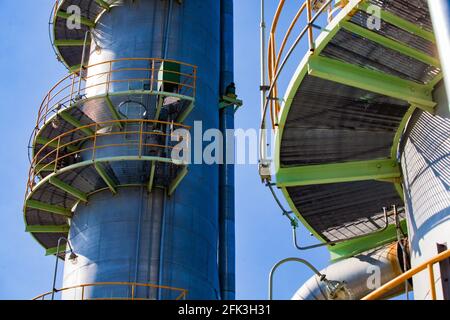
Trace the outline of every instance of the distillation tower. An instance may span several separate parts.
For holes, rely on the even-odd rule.
[[[39,109],[38,120],[31,139],[32,164],[30,169],[24,212],[26,228],[45,249],[48,255],[56,255],[65,260],[63,284],[62,299],[88,299],[105,298],[128,299],[234,299],[234,166],[230,165],[189,164],[172,157],[173,152],[180,152],[176,135],[177,129],[191,130],[195,121],[201,121],[203,129],[215,128],[228,129],[234,127],[234,113],[237,103],[233,79],[233,0],[60,0],[55,3],[50,22],[53,45],[59,59],[69,70],[69,75],[55,85],[46,96]],[[72,250],[77,259],[68,255]]]
[[[413,290],[415,299],[450,299],[449,279],[450,275],[450,191],[450,125],[448,91],[450,80],[448,65],[450,4],[448,0],[307,0],[299,2],[288,31],[280,34],[278,24],[286,15],[286,1],[281,0],[271,26],[267,54],[268,60],[265,64],[265,30],[262,22],[262,129],[269,115],[276,133],[274,162],[275,172],[271,176],[265,152],[261,154],[260,174],[275,195],[274,186],[280,188],[291,209],[281,208],[292,224],[295,247],[301,251],[326,246],[330,252],[332,263],[321,272],[311,267],[316,274],[299,289],[293,299],[366,299],[385,298]],[[300,222],[321,242],[313,245],[299,243],[296,231]],[[283,97],[278,84],[279,76],[287,74],[291,80]],[[301,61],[293,61],[295,49],[302,43],[307,47]],[[295,72],[287,70],[288,62],[299,64]],[[308,263],[298,259],[288,259],[279,263],[294,261]],[[264,75],[268,70],[268,86]]]

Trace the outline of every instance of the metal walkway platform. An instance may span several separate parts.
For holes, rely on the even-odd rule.
[[[58,57],[66,66],[69,70],[74,71],[79,69],[82,57],[83,46],[86,33],[92,28],[94,28],[99,18],[104,12],[109,11],[111,7],[118,0],[56,0],[52,14],[50,18],[50,32],[52,44]],[[73,13],[70,7],[74,5],[81,9],[81,23],[80,28],[69,28],[67,23]],[[86,45],[86,52],[89,52],[91,44],[89,40]]]
[[[120,187],[144,187],[150,192],[156,188],[164,188],[169,196],[173,193],[188,171],[187,165],[173,158],[171,152],[177,148],[178,140],[172,138],[177,129],[191,129],[182,123],[195,106],[196,66],[157,58],[135,58],[109,61],[84,67],[83,72],[75,71],[57,83],[48,93],[39,107],[37,120],[29,148],[31,161],[24,208],[25,229],[46,249],[47,254],[55,254],[58,240],[62,236],[67,237],[70,226],[70,219],[76,207],[86,204],[92,194],[107,190],[115,194]],[[168,67],[176,65],[175,71]]]
[[[343,242],[328,247],[334,259],[347,257],[391,241],[395,240],[395,228],[390,228],[375,237],[370,236],[356,240],[344,241],[383,228],[383,207],[394,205],[403,206],[398,150],[399,142],[408,120],[416,108],[432,112],[435,105],[432,99],[433,88],[442,79],[442,75],[426,0],[374,0],[360,1],[341,1],[315,40],[312,28],[305,27],[306,33],[310,30],[311,49],[300,63],[281,103],[277,103],[276,88],[272,91],[271,108],[274,127],[278,127],[275,150],[276,182],[298,218],[322,242],[342,240]],[[278,70],[277,56],[274,49],[269,64],[272,85]],[[373,28],[373,17],[379,13],[381,19],[378,28]],[[275,47],[274,36],[269,45],[269,51]],[[314,12],[312,7],[308,21],[312,20]],[[308,0],[302,7],[308,12]],[[317,28],[318,20],[311,23]],[[324,2],[326,6],[333,1]]]

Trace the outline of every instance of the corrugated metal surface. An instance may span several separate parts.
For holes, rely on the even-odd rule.
[[[384,158],[389,157],[393,138],[400,122],[408,108],[408,103],[370,92],[310,76],[306,76],[295,96],[286,122],[281,144],[281,166],[316,164]]]
[[[89,27],[82,24],[80,28],[72,28],[74,29],[67,28],[67,20],[57,16],[54,27],[55,40],[84,40],[85,34],[89,29]],[[67,9],[72,5],[78,6],[81,10],[82,17],[89,19],[91,21],[95,21],[98,16],[104,9],[98,5],[95,0],[71,0],[69,1],[62,1],[60,7],[60,11],[67,12]],[[81,64],[82,52],[82,46],[59,46],[58,49],[61,55],[68,65],[69,66],[75,66]],[[107,3],[112,3],[116,0],[103,0]],[[89,41],[86,48],[87,53],[90,49],[90,45]]]
[[[382,46],[372,41],[345,30],[340,30],[321,53],[321,55],[370,69],[374,69],[400,78],[421,83],[427,83],[439,73],[439,68],[432,66],[388,48]]]
[[[434,257],[438,252],[438,245],[450,245],[450,119],[448,93],[446,94],[444,85],[442,81],[435,91],[434,96],[435,100],[438,104],[435,115],[417,110],[412,116],[401,144],[401,158],[406,205],[408,216],[408,226],[412,268]],[[414,298],[419,300],[431,298],[428,273],[422,272],[413,277],[414,289]],[[442,271],[438,263],[434,269],[435,274],[437,299],[446,299],[443,294],[443,287],[448,286],[448,282],[443,281],[445,275],[439,275]]]
[[[435,44],[425,39],[389,23],[381,19],[381,29],[375,29],[371,30],[371,31],[384,36],[391,39],[395,40],[407,45],[412,48],[419,50],[431,56],[437,57],[437,49]],[[370,16],[369,14],[363,11],[357,11],[352,17],[350,21],[362,27],[367,28],[368,24],[368,19]]]
[[[369,0],[369,3],[376,5],[387,11],[396,15],[429,31],[433,31],[432,24],[428,7],[427,0]]]
[[[296,207],[300,213],[315,231],[321,234],[328,240],[344,240],[356,236],[369,233],[385,227],[383,211],[383,207],[389,207],[395,204],[402,207],[403,202],[396,191],[392,183],[373,181],[360,181],[362,182],[339,183],[320,185],[296,187],[287,188],[288,192]],[[390,217],[390,223],[395,223],[394,218]]]

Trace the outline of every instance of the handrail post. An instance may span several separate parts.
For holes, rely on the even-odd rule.
[[[93,150],[92,155],[93,153],[92,157],[92,161],[95,162],[96,155],[97,143],[97,137],[98,127],[98,123],[95,124],[94,139]]]
[[[72,103],[74,90],[76,75],[75,73],[72,73],[72,79],[70,93],[70,103]]]
[[[155,70],[155,60],[153,59],[152,58],[151,74],[151,78],[150,91],[153,92],[154,90],[154,86]]]
[[[143,128],[144,122],[142,119],[140,122],[139,140],[139,158],[142,158],[143,148]]]
[[[84,301],[85,291],[85,286],[82,286],[82,293],[81,300]]]
[[[131,300],[134,300],[135,296],[135,283],[133,283],[132,286],[132,293]]]
[[[311,0],[307,0],[307,17],[308,31],[309,49],[310,51],[314,51],[314,43],[312,25],[312,9]]]
[[[112,61],[110,61],[109,64],[109,71],[107,75],[107,79],[106,90],[105,94],[108,95],[109,95],[111,79],[112,69]]]
[[[45,123],[47,119],[48,112],[50,100],[51,95],[51,91],[50,91],[47,96],[47,100],[45,108],[44,117],[44,118],[43,122]]]
[[[427,265],[428,273],[429,273],[430,287],[431,298],[432,300],[436,300],[436,295],[435,280],[433,266],[432,262]]]
[[[57,144],[55,160],[54,171],[56,173],[58,165],[59,156],[60,144],[61,140],[61,136],[58,137],[58,142]]]

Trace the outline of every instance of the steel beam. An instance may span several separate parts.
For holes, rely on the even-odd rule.
[[[370,14],[374,14],[370,9],[376,8],[381,14],[381,19],[397,27],[415,35],[423,38],[429,41],[434,42],[436,41],[433,33],[423,29],[416,24],[412,23],[397,16],[396,15],[384,10],[381,8],[372,4],[364,2],[357,6],[360,9]]]
[[[77,46],[83,46],[84,44],[84,40],[63,39],[62,39],[58,40],[54,40],[54,45],[57,46],[72,46],[70,47]]]
[[[160,96],[158,96],[157,100],[157,104],[155,116],[155,120],[158,120],[160,115],[161,109],[164,101],[164,97]]]
[[[151,193],[153,189],[154,180],[156,165],[155,161],[152,161],[151,165],[149,181],[148,186],[148,192]]]
[[[308,65],[308,73],[313,76],[369,91],[395,98],[406,101],[419,107],[427,111],[433,110],[436,104],[432,99],[431,89],[426,86],[418,84],[414,82],[406,80],[374,70],[361,67],[355,65],[324,57],[315,56],[310,58]]]
[[[67,217],[72,217],[72,211],[68,209],[60,206],[54,205],[49,204],[34,200],[27,200],[25,205],[27,208],[40,210],[59,215]]]
[[[84,17],[80,17],[80,23],[87,26],[91,28],[93,28],[96,26],[95,22],[88,19]],[[72,16],[73,15],[63,11],[58,11],[56,15],[61,18],[64,19],[68,19],[72,17]]]
[[[103,0],[95,0],[95,1],[99,6],[108,11],[110,10],[110,5],[106,2]]]
[[[113,194],[117,194],[117,187],[113,180],[112,179],[107,173],[103,166],[99,163],[97,161],[94,165],[95,168],[98,173],[107,185]]]
[[[168,191],[168,196],[170,196],[174,193],[176,189],[187,174],[188,173],[188,169],[187,166],[184,166],[181,171],[180,171],[176,177],[171,183],[169,186]]]
[[[27,225],[26,228],[26,232],[35,233],[65,233],[69,232],[71,226],[67,225]]]
[[[89,128],[84,125],[79,121],[73,117],[67,112],[63,112],[59,113],[59,116],[67,122],[71,124],[73,126],[77,128],[80,128],[80,132],[81,131],[88,136],[94,136],[94,134],[95,134],[93,130]]]
[[[35,143],[45,145],[43,146],[47,145],[50,147],[55,148],[59,148],[57,140],[50,140],[50,139],[39,136],[38,136],[35,141]],[[79,150],[79,147],[76,146],[72,144],[66,146],[67,148],[70,152],[75,152]]]
[[[114,120],[121,120],[121,118],[113,103],[108,95],[105,98],[105,100],[109,109]],[[121,122],[120,122],[115,122],[115,125],[121,128],[122,130],[123,126]]]
[[[192,111],[194,107],[194,101],[191,101],[186,109],[182,111],[182,112],[178,117],[176,121],[176,122],[181,123],[185,122],[184,121],[187,117]]]
[[[78,199],[83,202],[87,202],[88,200],[86,193],[85,193],[78,189],[66,183],[55,177],[51,177],[49,180],[49,183],[62,190],[69,194],[70,194]]]
[[[377,43],[385,47],[393,50],[429,65],[440,67],[440,61],[436,57],[430,56],[425,53],[400,42],[386,37],[377,33],[361,27],[353,23],[349,22],[342,22],[342,27],[348,31],[358,35],[369,40]]]
[[[36,172],[40,173],[41,172],[53,172],[55,168],[54,164],[36,164],[34,168]]]
[[[400,169],[397,161],[390,159],[385,159],[381,160],[376,160],[336,163],[330,164],[301,166],[297,167],[280,168],[276,174],[277,180],[277,186],[282,187],[301,186],[323,184],[359,181],[385,179],[397,178],[401,176]]]

